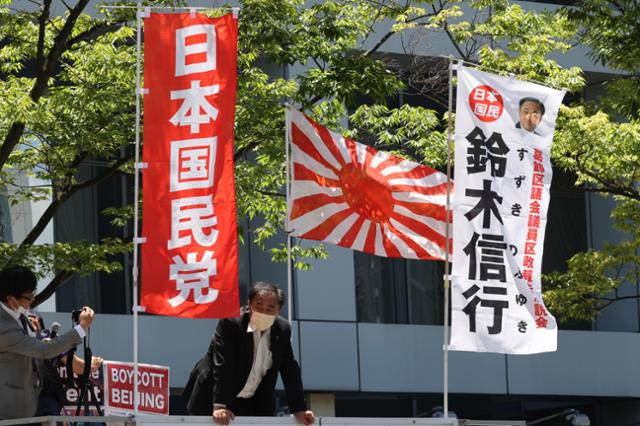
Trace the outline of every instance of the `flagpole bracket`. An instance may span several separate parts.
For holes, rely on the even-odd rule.
[[[146,312],[146,307],[144,306],[139,305],[135,305],[133,306],[132,307],[132,312]]]
[[[140,96],[148,95],[149,93],[149,89],[147,88],[138,88],[136,89],[136,93],[139,97]]]
[[[236,7],[233,7],[232,10],[233,19],[237,20],[239,16],[239,14],[240,8]]]
[[[151,7],[147,6],[145,6],[143,10],[138,10],[137,15],[139,19],[147,18],[150,17],[151,11]]]
[[[138,237],[133,239],[133,243],[138,245],[143,244],[147,242],[147,238],[145,237]]]
[[[139,162],[134,164],[135,169],[138,170],[147,169],[149,166],[150,165],[146,162]]]

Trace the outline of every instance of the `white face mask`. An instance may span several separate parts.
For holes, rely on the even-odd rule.
[[[260,331],[265,331],[271,327],[276,319],[276,315],[269,315],[261,313],[256,311],[251,311],[251,317],[250,322],[253,329]]]

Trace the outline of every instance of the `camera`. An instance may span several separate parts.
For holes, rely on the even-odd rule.
[[[77,324],[81,321],[80,320],[79,318],[82,311],[81,309],[76,309],[71,312],[71,317],[73,322]]]

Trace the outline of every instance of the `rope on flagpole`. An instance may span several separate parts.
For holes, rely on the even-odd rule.
[[[134,187],[134,226],[133,265],[132,269],[133,281],[133,353],[134,371],[133,380],[134,396],[133,400],[134,416],[138,415],[139,402],[138,393],[138,314],[140,308],[138,304],[138,247],[141,241],[138,237],[139,233],[139,220],[138,216],[139,202],[139,176],[140,126],[141,108],[140,103],[140,99],[142,92],[141,88],[140,69],[141,45],[141,15],[143,10],[141,0],[138,0],[136,16],[137,24],[136,45],[136,108],[135,131],[135,164]]]
[[[285,104],[285,140],[286,174],[286,182],[285,186],[287,209],[286,215],[284,221],[284,228],[287,239],[287,293],[288,319],[291,324],[293,317],[293,295],[292,297],[293,284],[291,254],[291,233],[289,227],[290,199],[290,154],[289,150],[290,146],[290,138],[291,116],[289,106]]]
[[[448,395],[448,369],[449,337],[449,308],[450,286],[450,228],[451,204],[450,206],[451,184],[451,155],[453,138],[452,131],[452,115],[453,79],[454,62],[452,57],[449,57],[449,79],[448,102],[448,120],[447,127],[448,131],[447,144],[447,177],[446,194],[445,237],[444,294],[444,321],[443,344],[443,409],[445,418],[449,418]]]

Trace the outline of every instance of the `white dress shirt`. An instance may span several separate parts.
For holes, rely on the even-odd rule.
[[[254,348],[253,351],[253,362],[251,370],[246,383],[242,390],[238,393],[237,397],[242,398],[251,398],[260,384],[265,374],[273,366],[272,354],[270,347],[270,329],[264,332],[252,329],[250,322],[246,333],[253,333]]]

